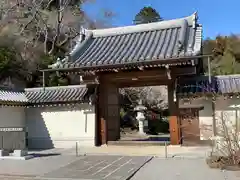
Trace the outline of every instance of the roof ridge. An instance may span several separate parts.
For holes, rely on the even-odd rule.
[[[4,92],[2,91],[9,92],[15,92],[24,93],[24,90],[20,89],[18,89],[7,87],[2,86],[0,87],[0,91]]]
[[[239,77],[240,79],[240,74],[232,74],[228,75],[218,75],[214,77],[221,78],[226,78],[235,77]]]
[[[31,88],[27,88],[23,89],[26,91],[24,92],[37,91],[52,90],[60,89],[64,89],[79,88],[85,88],[88,86],[84,85],[71,85],[67,86],[59,86],[47,87],[43,88],[45,87]]]
[[[86,35],[91,34],[94,36],[92,37],[99,37],[110,36],[126,34],[134,33],[139,32],[151,31],[165,29],[172,28],[181,27],[185,20],[189,26],[190,26],[196,27],[197,17],[197,12],[195,12],[191,15],[186,17],[173,19],[169,20],[166,20],[158,22],[149,23],[145,24],[133,25],[118,27],[109,28],[92,30],[86,30]]]

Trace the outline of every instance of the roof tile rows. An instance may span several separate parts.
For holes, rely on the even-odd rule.
[[[87,87],[86,85],[77,85],[75,86],[62,86],[56,87],[36,88],[27,89],[23,92],[10,91],[5,89],[0,91],[0,103],[4,104],[5,103],[31,104],[57,103],[80,102],[89,101],[88,97],[94,93],[94,88]],[[217,94],[235,94],[233,93],[240,94],[240,75],[229,75],[227,76],[217,76],[211,77],[211,84],[208,76],[201,76],[186,78],[180,78],[177,83],[176,93],[180,96],[200,94],[216,93]]]
[[[24,92],[9,91],[7,90],[1,90],[0,93],[0,102],[20,102],[24,103],[28,101],[28,100],[25,95]]]
[[[201,25],[197,24],[197,15],[195,12],[193,15],[184,18],[153,23],[130,26],[96,30],[86,30],[86,37],[84,41],[78,43],[70,54],[70,56],[63,59],[51,66],[57,68],[82,67],[92,67],[114,65],[122,65],[130,63],[146,62],[171,59],[179,57],[190,57],[198,55],[201,53],[202,34],[202,29]]]
[[[176,91],[178,95],[187,95],[203,93],[210,93],[225,94],[229,94],[240,93],[240,75],[226,75],[224,76],[217,76],[211,77],[211,81],[209,83],[209,77],[207,76],[201,76],[182,79],[179,80],[177,84],[177,89]]]
[[[44,88],[46,89],[40,88],[31,88],[27,89],[23,92],[5,91],[7,90],[1,91],[0,92],[0,102],[10,103],[31,104],[53,103],[76,102],[81,102],[85,100],[87,95],[90,90],[90,89],[85,86],[79,85],[75,86],[69,86],[49,87]]]
[[[45,90],[42,88],[38,88],[26,89],[25,91],[25,95],[28,100],[29,103],[53,103],[64,102],[81,101],[83,100],[88,91],[88,88],[84,86],[65,86],[61,87],[51,87],[45,88]]]

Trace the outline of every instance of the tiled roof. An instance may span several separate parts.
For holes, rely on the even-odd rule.
[[[29,103],[37,104],[40,103],[55,103],[68,102],[72,102],[83,101],[86,94],[87,94],[88,90],[89,89],[85,86],[82,86],[78,85],[76,86],[72,86],[52,87],[46,87],[45,89],[41,88],[37,88],[25,89],[25,93],[26,97],[27,98]]]
[[[46,89],[40,88],[29,88],[25,89],[25,92],[17,92],[9,90],[0,90],[0,103],[5,104],[10,103],[14,103],[28,105],[34,104],[55,103],[65,103],[78,102],[89,101],[88,97],[92,94],[94,89],[92,88],[87,87],[84,85],[78,85],[74,86],[68,86],[48,87],[44,88]]]
[[[153,61],[159,61],[159,64],[164,63],[160,60],[166,60],[175,59],[181,57],[191,57],[199,55],[201,53],[202,33],[202,29],[201,25],[197,24],[197,15],[195,12],[193,15],[184,18],[153,23],[106,29],[94,30],[86,30],[86,37],[84,41],[78,43],[70,54],[70,56],[50,66],[51,68],[88,67],[92,67],[94,68],[112,65],[126,65],[134,63],[145,63]]]
[[[177,94],[180,95],[198,94],[201,93],[208,93],[227,94],[239,94],[240,92],[240,75],[224,75],[222,76],[217,76],[211,77],[211,83],[209,83],[209,78],[208,76],[204,76],[189,78],[183,78],[179,79],[177,86]]]
[[[24,103],[28,101],[29,100],[25,97],[24,92],[19,92],[15,91],[5,90],[1,89],[3,90],[0,90],[0,102],[7,102],[12,103],[10,102],[15,103],[15,102],[19,103]]]

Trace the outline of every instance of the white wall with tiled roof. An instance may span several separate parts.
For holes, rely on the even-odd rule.
[[[44,107],[35,107],[26,109],[26,115],[28,134],[28,146],[31,150],[31,148],[71,148],[75,146],[77,141],[79,146],[95,146],[95,113],[94,106],[85,103],[85,104],[74,105],[70,106]]]

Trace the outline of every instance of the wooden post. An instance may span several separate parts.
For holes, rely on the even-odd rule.
[[[102,84],[99,85],[98,97],[98,101],[97,105],[98,111],[97,109],[98,115],[97,113],[98,129],[98,145],[102,145],[107,143],[107,125],[105,116],[106,112],[106,106],[105,108],[106,99],[106,95],[104,87],[104,85]]]
[[[43,73],[42,81],[42,85],[44,89],[45,88],[46,82],[45,83],[46,78],[45,75],[45,71],[41,72]]]
[[[212,98],[212,111],[213,125],[213,135],[216,136],[217,134],[217,128],[216,121],[215,110],[216,112],[215,105],[215,100],[216,99]]]
[[[173,80],[168,86],[168,106],[170,115],[169,120],[170,139],[170,141],[172,145],[176,145],[180,144],[180,126],[178,120],[178,101],[174,102],[174,96],[175,84]]]
[[[208,72],[209,84],[211,84],[211,66],[210,57],[208,57]]]
[[[78,142],[76,142],[76,150],[75,148],[76,153],[76,157],[78,157]]]
[[[239,126],[239,120],[238,113],[238,109],[236,109],[235,112],[235,116],[236,120],[235,125],[236,123],[236,133],[239,133],[239,129],[240,131]]]
[[[167,142],[164,142],[165,146],[165,158],[169,158],[168,157],[167,144]]]

